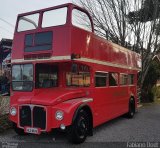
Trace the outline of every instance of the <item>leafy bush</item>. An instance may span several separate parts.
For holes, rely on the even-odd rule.
[[[142,93],[141,91],[141,102],[145,103],[149,102],[153,102],[154,101],[155,95],[152,91],[147,92],[143,91]]]
[[[141,101],[144,102],[153,102],[157,95],[160,96],[159,89],[157,92],[157,88],[155,88],[157,81],[160,77],[160,63],[156,62],[157,61],[152,61],[149,68],[148,72],[145,78],[144,84],[143,84],[142,88],[141,92],[142,90]]]
[[[157,86],[156,89],[156,93],[155,91],[156,97],[156,98],[160,98],[160,86]]]
[[[7,83],[7,78],[4,76],[0,76],[0,84]]]

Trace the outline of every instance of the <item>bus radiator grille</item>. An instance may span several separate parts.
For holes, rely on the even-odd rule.
[[[31,120],[31,110],[30,106],[22,106],[20,109],[20,126],[22,127],[27,126],[31,126],[32,125]]]
[[[45,130],[46,126],[46,112],[44,107],[34,106],[30,107],[32,106],[21,106],[20,109],[20,126],[23,127],[27,126],[29,127],[42,128],[40,129]]]
[[[40,129],[45,129],[46,127],[46,112],[44,108],[42,107],[35,106],[33,109],[33,127],[42,128]]]

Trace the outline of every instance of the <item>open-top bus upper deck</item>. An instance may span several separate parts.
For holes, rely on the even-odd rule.
[[[85,10],[75,5],[68,3],[70,4],[66,4],[54,7],[31,12],[22,14],[18,16],[16,28],[14,38],[12,56],[12,63],[17,63],[45,61],[54,61],[69,60],[74,59],[74,60],[86,62],[96,64],[105,65],[122,68],[136,70],[140,69],[140,55],[136,53],[122,47],[116,44],[110,42],[94,34],[93,22],[88,12]]]

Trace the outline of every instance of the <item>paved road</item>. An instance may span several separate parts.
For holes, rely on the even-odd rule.
[[[118,146],[127,147],[127,142],[143,142],[154,142],[160,142],[160,105],[151,105],[149,106],[141,107],[138,111],[133,119],[127,119],[123,117],[120,117],[104,124],[94,129],[94,136],[92,137],[88,137],[86,141],[87,142],[78,146],[79,147],[95,147],[101,144],[101,147],[108,145],[112,147]],[[64,133],[52,134],[45,134],[38,136],[33,135],[21,136],[16,135],[13,130],[9,130],[4,133],[0,133],[0,142],[3,142],[3,148],[7,143],[4,142],[8,142],[8,143],[8,145],[17,147],[28,147],[28,145],[31,147],[55,147],[53,148],[60,147],[75,147],[75,145],[72,145],[68,143],[65,137],[66,136]],[[159,143],[159,147],[160,147],[160,143]]]

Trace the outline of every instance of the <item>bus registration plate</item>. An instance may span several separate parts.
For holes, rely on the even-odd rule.
[[[24,128],[26,129],[24,129],[26,133],[36,134],[40,134],[40,132],[39,128],[26,127]]]

